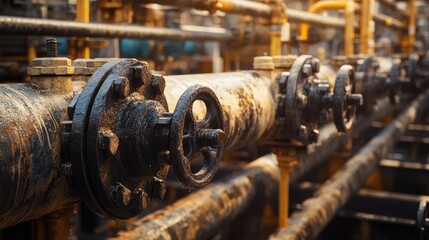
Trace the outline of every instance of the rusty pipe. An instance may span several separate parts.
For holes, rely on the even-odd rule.
[[[271,159],[276,155],[267,155],[253,162],[246,167],[244,171],[236,175],[223,180],[219,183],[215,183],[208,186],[204,189],[185,197],[176,203],[165,208],[157,211],[133,223],[129,230],[120,232],[119,237],[115,240],[124,239],[152,239],[167,238],[171,237],[175,239],[202,239],[206,238],[216,231],[219,226],[224,226],[224,224],[233,219],[238,215],[246,210],[250,202],[254,201],[257,197],[253,192],[264,192],[258,195],[266,199],[272,199],[278,193],[279,175],[279,170],[276,162]],[[297,158],[299,162],[292,171],[290,182],[296,182],[298,178],[305,174],[315,166],[320,163],[339,148],[347,143],[348,138],[352,135],[343,134],[339,137],[334,124],[329,124],[321,129],[319,141],[317,144],[310,146],[309,152],[298,152]],[[385,113],[384,108],[388,104],[388,101],[384,101],[378,106],[381,111],[374,111],[377,113],[370,119],[378,119]],[[369,126],[369,121],[366,119],[361,119],[357,124],[358,130],[363,130]],[[244,191],[238,191],[235,189],[246,189],[250,175],[253,189]],[[235,193],[232,201],[228,195],[231,191]],[[258,190],[261,184],[266,186],[263,191]],[[190,214],[180,214],[184,211]],[[252,172],[248,171],[252,168]]]
[[[86,37],[124,38],[149,39],[157,39],[183,41],[187,40],[202,41],[226,41],[232,39],[232,33],[225,31],[221,32],[205,31],[188,31],[176,29],[150,27],[132,26],[126,26],[110,24],[90,23],[84,23],[68,21],[52,20],[31,18],[0,16],[0,34],[27,35],[67,36]]]
[[[56,95],[34,85],[30,84],[1,84],[0,89],[0,202],[0,228],[8,227],[22,221],[33,219],[62,208],[78,200],[72,196],[65,175],[61,173],[62,166],[61,145],[61,121],[66,119],[67,108],[72,95]]]
[[[204,74],[165,76],[166,84],[165,94],[169,105],[169,109],[175,109],[176,104],[181,93],[192,85],[198,84],[209,87],[215,92],[223,108],[224,118],[224,129],[226,134],[225,145],[227,149],[235,149],[269,138],[272,134],[275,125],[276,99],[276,95],[278,91],[278,84],[276,80],[265,77],[254,71]],[[194,113],[201,115],[205,113],[202,105],[198,108],[194,108]]]
[[[377,167],[380,159],[385,156],[406,129],[408,124],[414,121],[417,115],[417,111],[429,101],[429,89],[426,92],[420,95],[387,127],[375,137],[344,165],[344,167],[328,180],[323,185],[315,194],[313,198],[308,199],[302,203],[302,207],[291,216],[290,221],[289,228],[281,229],[269,238],[272,239],[314,239],[345,204]]]
[[[193,193],[162,210],[153,213],[143,218],[133,222],[132,230],[119,232],[119,236],[113,239],[194,239],[207,239],[218,230],[227,222],[231,221],[237,216],[247,210],[253,201],[258,200],[263,204],[276,192],[279,176],[275,155],[269,154],[258,159],[247,165],[243,171],[224,180],[210,185],[205,188]]]

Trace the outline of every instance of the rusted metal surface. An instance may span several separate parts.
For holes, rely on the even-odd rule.
[[[95,37],[118,38],[157,39],[183,41],[187,40],[204,41],[226,41],[232,39],[233,35],[227,31],[223,32],[189,31],[174,29],[149,27],[116,25],[110,24],[88,23],[84,23],[69,21],[65,21],[41,19],[16,17],[0,16],[0,34],[27,35],[67,36],[85,37],[88,36]]]
[[[269,154],[254,161],[246,166],[243,171],[224,180],[210,185],[205,188],[194,193],[163,209],[153,213],[133,223],[131,231],[124,231],[120,232],[118,237],[112,239],[192,239],[206,239],[215,234],[217,230],[221,230],[222,226],[231,221],[242,212],[246,211],[253,201],[257,199],[262,203],[273,196],[278,186],[279,175],[276,158],[273,154]]]
[[[247,169],[232,178],[228,178],[221,182],[210,185],[204,189],[192,194],[176,203],[152,214],[134,223],[133,227],[128,231],[120,232],[118,239],[166,239],[170,238],[177,239],[205,239],[237,216],[239,213],[243,212],[252,200],[255,199],[254,192],[263,192],[259,189],[261,183],[265,184],[264,192],[265,200],[269,197],[274,197],[278,190],[279,175],[278,170],[277,163],[270,160],[266,156],[249,164]],[[325,159],[337,149],[346,144],[348,139],[352,133],[338,135],[337,131],[333,123],[321,128],[318,144],[310,145],[307,152],[298,152],[298,163],[294,168],[291,175],[291,182],[295,181]],[[370,119],[377,119],[384,115],[387,111],[389,103],[385,99],[378,107],[379,111]],[[368,127],[371,121],[367,119],[361,119],[357,122],[355,130],[360,131]],[[252,177],[251,188],[245,192],[239,191],[236,189],[243,189],[248,183],[247,179],[250,172]],[[239,194],[240,201],[235,200],[239,197],[235,195],[228,203],[229,196],[220,195],[218,191],[230,193]],[[246,178],[246,182],[241,180]],[[275,171],[275,175],[271,174]]]
[[[358,118],[356,123],[351,132],[340,134],[339,135],[334,125],[335,124],[328,124],[321,128],[318,142],[307,147],[306,151],[298,152],[296,165],[291,173],[290,179],[291,183],[295,182],[301,177],[327,160],[330,155],[340,148],[346,145],[350,137],[357,133],[363,131],[369,127],[372,121],[380,119],[393,109],[387,99],[381,99],[376,106],[371,116],[362,117]]]
[[[419,95],[417,99],[410,104],[395,120],[394,122],[387,127],[379,134],[375,137],[353,157],[347,162],[343,168],[332,177],[316,192],[314,197],[303,202],[301,209],[296,212],[291,216],[289,228],[279,230],[276,234],[272,235],[270,239],[314,239],[330,221],[344,204],[348,201],[352,194],[356,192],[362,184],[376,168],[380,159],[387,154],[391,147],[395,144],[399,137],[406,129],[408,124],[415,120],[418,109],[428,103],[429,91],[427,91],[423,94]]]
[[[226,149],[236,149],[256,142],[267,138],[272,135],[275,120],[276,100],[275,96],[278,91],[278,84],[276,80],[267,78],[260,75],[256,72],[248,71],[250,72],[235,72],[227,73],[165,76],[166,84],[166,88],[165,93],[170,109],[174,109],[181,93],[186,89],[194,84],[198,84],[209,87],[213,90],[218,98],[223,109],[225,135],[226,133],[225,146]],[[206,110],[202,107],[197,105],[194,109],[194,114],[202,116]]]
[[[65,133],[69,136],[66,140],[77,191],[91,210],[105,217],[120,219],[129,219],[142,213],[151,199],[164,198],[167,174],[171,165],[180,183],[187,188],[199,188],[208,184],[214,177],[223,153],[223,141],[224,137],[222,108],[213,91],[200,85],[194,85],[178,93],[180,97],[173,111],[169,112],[164,94],[165,82],[163,76],[151,74],[146,64],[135,59],[115,59],[105,64],[94,73],[81,93],[74,98],[69,110],[69,131]],[[204,117],[197,120],[192,112],[194,101],[201,101],[207,110]],[[198,171],[193,171],[191,161],[195,154],[202,154],[205,163]]]
[[[66,110],[72,95],[55,95],[46,90],[30,84],[2,84],[0,88],[0,205],[0,228],[8,227],[22,221],[36,218],[59,209],[77,200],[71,196],[66,177],[61,172],[61,129],[60,122],[66,118]]]

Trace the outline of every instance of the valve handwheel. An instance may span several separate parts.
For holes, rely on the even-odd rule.
[[[355,84],[354,73],[353,67],[349,65],[343,65],[339,70],[335,83],[333,99],[333,106],[334,122],[339,132],[347,132],[351,130],[355,118],[357,106],[363,105],[363,99],[361,94],[356,94]]]
[[[219,165],[222,155],[225,136],[223,129],[223,112],[220,104],[214,92],[209,88],[198,85],[196,85],[189,88],[183,93],[178,102],[172,117],[169,134],[170,148],[169,146],[171,164],[176,171],[177,178],[186,188],[199,188],[208,184],[213,178]],[[206,116],[201,120],[197,120],[193,113],[193,103],[198,100],[202,101],[206,107]],[[192,170],[191,161],[194,155],[200,152],[204,157],[203,166],[197,171]]]

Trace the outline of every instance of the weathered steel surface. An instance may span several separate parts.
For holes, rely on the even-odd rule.
[[[260,158],[247,165],[243,171],[224,180],[210,185],[205,188],[194,193],[163,209],[149,215],[133,223],[132,230],[120,232],[116,240],[121,239],[205,239],[211,236],[224,225],[232,220],[241,213],[247,210],[250,204],[257,198],[263,201],[272,197],[278,187],[279,174],[277,166],[277,161],[274,155],[270,154]]]
[[[29,35],[68,36],[84,37],[88,36],[92,37],[123,38],[150,39],[158,39],[182,41],[186,40],[205,41],[224,41],[232,39],[232,35],[229,31],[221,32],[197,31],[189,31],[174,29],[149,27],[116,25],[110,24],[88,23],[82,23],[70,21],[65,21],[41,19],[16,17],[0,16],[0,34]]]
[[[61,131],[60,122],[66,118],[66,110],[72,95],[53,95],[48,91],[31,84],[5,84],[0,86],[0,204],[0,228],[4,228],[25,220],[36,218],[48,213],[59,209],[77,200],[71,197],[66,177],[60,173],[61,165]]]
[[[332,17],[328,17],[310,13],[303,11],[291,9],[286,9],[286,13],[288,18],[288,21],[298,23],[303,22],[311,24],[317,26],[322,26],[339,28],[343,28],[345,25],[344,19],[341,19]],[[276,17],[274,14],[274,9],[270,5],[262,3],[250,1],[240,0],[235,0],[228,2],[232,7],[226,12],[237,14],[241,14],[255,16],[269,18]],[[171,5],[179,7],[195,8],[197,9],[213,11],[216,7],[216,2],[220,2],[213,0],[188,0],[184,1],[168,0],[146,0],[143,2],[150,3],[154,3],[167,5]]]
[[[412,122],[415,118],[419,107],[423,106],[427,103],[429,96],[429,90],[422,94],[414,101],[396,118],[394,122],[387,127],[379,134],[375,137],[353,157],[347,162],[343,168],[332,177],[316,192],[314,197],[303,202],[301,209],[293,214],[290,219],[288,228],[282,229],[275,234],[271,236],[271,239],[314,239],[322,230],[349,199],[353,193],[357,191],[361,185],[370,175],[376,168],[380,159],[388,153],[389,149],[393,146],[400,136],[406,129],[408,124]]]
[[[318,142],[307,147],[306,151],[302,152],[298,152],[297,159],[298,159],[297,164],[293,169],[290,176],[291,183],[296,182],[299,178],[327,160],[330,155],[340,148],[346,145],[349,139],[352,135],[363,131],[369,127],[372,121],[380,119],[393,109],[387,99],[383,99],[376,105],[375,110],[370,117],[363,117],[359,118],[351,132],[339,134],[334,124],[328,124],[321,128]]]
[[[218,98],[223,109],[224,121],[224,127],[226,136],[225,143],[225,148],[230,150],[245,146],[267,138],[271,136],[274,129],[276,105],[276,94],[278,91],[278,85],[276,80],[269,79],[260,75],[256,72],[239,72],[208,74],[203,74],[172,76],[165,76],[166,84],[165,94],[169,105],[169,109],[174,109],[180,95],[189,87],[193,85],[198,84],[209,87],[213,90]],[[205,109],[198,104],[194,109],[194,114],[203,116]]]

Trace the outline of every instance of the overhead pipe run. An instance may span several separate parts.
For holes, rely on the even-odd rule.
[[[58,36],[94,37],[117,38],[155,39],[183,41],[187,40],[202,41],[227,41],[233,39],[233,34],[225,29],[224,32],[204,31],[189,31],[174,29],[150,27],[132,26],[126,26],[109,24],[91,23],[84,23],[68,21],[51,20],[43,19],[18,17],[0,16],[0,34],[19,35],[35,35]]]
[[[314,197],[306,200],[302,203],[302,207],[291,216],[288,228],[281,229],[269,239],[295,239],[299,240],[316,238],[319,234],[335,215],[349,200],[353,193],[357,192],[360,187],[377,167],[380,159],[383,158],[396,142],[401,134],[406,130],[408,125],[414,121],[420,108],[428,103],[429,96],[429,90],[420,95],[387,127],[375,137],[344,165],[345,166],[332,177],[316,192]]]
[[[219,1],[211,0],[213,1],[197,0],[184,1],[166,0],[145,0],[144,3],[154,3],[179,7],[194,8],[213,12],[218,10],[220,11],[238,14],[249,15],[267,18],[273,17],[274,11],[270,5],[256,2],[242,0],[224,1]],[[313,14],[303,11],[291,9],[286,9],[286,13],[288,21],[291,22],[299,23],[303,22],[317,26],[321,26],[339,28],[344,28],[345,22],[343,19],[321,16],[317,14]]]

